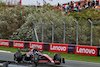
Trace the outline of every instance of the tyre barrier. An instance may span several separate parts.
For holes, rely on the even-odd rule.
[[[92,56],[100,56],[100,47],[96,46],[92,46],[80,45],[70,44],[66,44],[52,43],[45,43],[39,42],[25,41],[10,40],[8,40],[0,39],[0,46],[6,47],[10,47],[24,49],[31,49],[37,47],[39,51],[40,50],[54,52],[64,53],[73,54],[83,55]]]

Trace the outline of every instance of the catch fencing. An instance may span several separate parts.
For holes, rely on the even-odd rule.
[[[97,23],[98,25],[99,20],[96,24],[96,21],[92,21],[89,19],[85,21],[75,21],[77,20],[72,21],[68,21],[66,22],[62,20],[63,21],[55,22],[57,21],[53,22],[52,21],[48,22],[41,22],[43,21],[37,22],[39,23],[33,21],[32,24],[33,22],[33,34],[34,32],[33,37],[33,41],[36,42],[36,40],[40,42],[56,43],[60,43],[67,44],[65,43],[73,44],[77,44],[77,45],[81,44],[93,46],[94,45],[99,45],[99,41],[100,37],[99,39],[98,35],[94,35],[98,33],[95,32],[95,30],[99,30],[95,28],[98,28],[94,26],[96,26]],[[40,27],[38,30],[37,27]],[[37,30],[37,34],[36,32]],[[35,37],[36,35],[36,39]]]

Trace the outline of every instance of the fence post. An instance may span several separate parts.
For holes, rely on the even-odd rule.
[[[34,21],[32,21],[33,25],[33,42],[35,42],[35,36],[34,31],[35,25]]]
[[[62,20],[64,26],[63,27],[63,44],[65,44],[65,22]]]
[[[78,45],[78,23],[75,19],[74,21],[75,21],[77,25],[76,30],[76,45]]]
[[[91,34],[90,43],[91,47],[92,45],[92,40],[93,34],[93,30],[92,25],[93,27],[93,23],[89,18],[88,20],[91,24],[91,32],[90,36]]]
[[[36,37],[37,42],[39,42],[38,36],[35,28],[35,24],[32,20],[33,26],[33,42],[35,42],[35,35]]]
[[[50,21],[52,25],[52,43],[54,43],[54,23],[51,21]]]
[[[42,25],[42,33],[41,38],[42,36],[42,41],[43,43],[43,38],[44,40],[43,35],[44,29],[43,22],[41,20],[40,22]]]

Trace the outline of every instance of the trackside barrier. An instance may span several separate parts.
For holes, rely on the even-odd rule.
[[[73,44],[68,44],[68,54],[75,54],[75,45]]]
[[[0,42],[0,46],[7,47],[9,47],[9,40],[5,40],[1,39]]]
[[[55,52],[64,53],[68,53],[68,44],[62,44],[54,43],[50,43],[49,46],[49,51],[51,52]]]
[[[9,40],[9,47],[13,47],[13,40]]]
[[[43,43],[39,42],[29,42],[29,49],[33,49],[33,48],[37,47],[38,50],[42,50],[43,52]]]
[[[99,48],[95,46],[91,46],[81,45],[76,45],[75,48],[75,54],[84,55],[93,56],[97,56],[97,48]]]
[[[98,47],[97,50],[97,56],[100,56],[100,47]]]
[[[0,46],[7,47],[19,48],[24,49],[29,49],[30,48],[31,49],[35,47],[37,47],[39,51],[40,50],[54,52],[66,53],[73,54],[85,55],[92,56],[100,56],[100,47],[94,46],[79,45],[68,44],[64,44],[52,43],[46,43],[38,42],[34,42],[30,41],[32,42],[28,41],[23,41],[9,40],[0,39]]]
[[[28,49],[29,49],[29,41],[25,41],[25,47],[23,48]]]
[[[17,48],[24,49],[25,47],[25,42],[23,41],[13,41],[13,48]]]
[[[44,43],[43,46],[43,50],[45,51],[49,51],[49,43]]]

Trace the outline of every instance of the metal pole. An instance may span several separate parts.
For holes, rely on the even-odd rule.
[[[35,42],[35,36],[34,31],[35,25],[34,21],[32,21],[33,25],[33,42]]]
[[[54,23],[51,21],[50,21],[52,25],[52,43],[54,43]]]
[[[42,33],[41,38],[42,36],[42,43],[43,41],[43,35],[44,29],[43,22],[41,20],[40,22],[42,25]]]
[[[77,25],[76,30],[76,45],[78,45],[78,23],[75,19],[74,21],[75,21]]]
[[[89,18],[88,20],[91,24],[91,35],[90,42],[91,40],[90,44],[92,47],[92,42],[93,32],[92,25],[93,27],[93,23]]]
[[[33,40],[35,43],[35,35],[36,37],[37,42],[39,42],[38,36],[35,28],[35,24],[32,20],[33,26]]]
[[[38,36],[35,28],[34,29],[34,30],[37,42],[39,42]]]
[[[63,25],[64,23],[63,30],[63,44],[65,44],[65,23],[62,19]]]
[[[99,46],[100,44],[100,38],[99,40]]]
[[[37,0],[36,1],[36,10],[37,12],[37,8],[38,4],[37,6]]]

